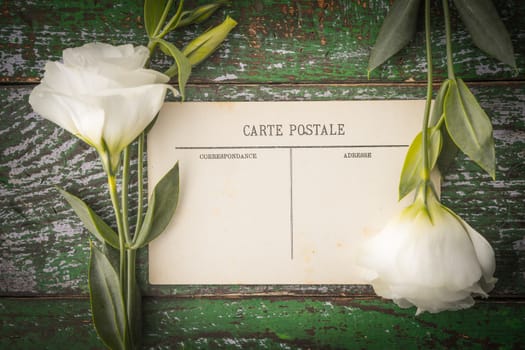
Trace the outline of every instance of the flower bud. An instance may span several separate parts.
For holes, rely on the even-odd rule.
[[[182,52],[189,60],[193,67],[198,64],[212,54],[225,39],[229,32],[238,24],[235,20],[228,16],[221,24],[209,30],[190,42],[182,51]]]
[[[217,1],[217,2],[210,4],[203,5],[198,7],[192,11],[185,11],[182,15],[180,22],[177,24],[177,28],[183,27],[188,25],[201,23],[208,19],[215,11],[223,5],[230,1]]]

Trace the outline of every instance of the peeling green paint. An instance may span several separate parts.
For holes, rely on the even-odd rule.
[[[497,181],[490,181],[477,167],[461,156],[443,183],[443,202],[484,234],[496,250],[498,284],[490,298],[465,311],[414,316],[414,309],[402,310],[390,302],[375,298],[369,285],[301,286],[231,285],[147,286],[147,251],[139,254],[139,276],[145,297],[144,349],[198,348],[315,349],[465,348],[470,349],[519,349],[525,342],[525,111],[525,87],[522,70],[519,75],[476,50],[459,20],[453,18],[456,73],[469,81],[479,101],[492,119],[497,150]],[[71,349],[102,349],[92,326],[87,293],[88,234],[52,187],[59,184],[87,201],[104,219],[111,220],[111,203],[103,191],[105,180],[96,153],[71,135],[32,113],[27,100],[32,84],[40,80],[46,60],[59,60],[64,47],[77,46],[93,40],[115,43],[147,43],[141,17],[142,0],[108,1],[0,1],[0,99],[3,103],[0,113],[0,335],[0,349]],[[274,101],[425,98],[425,71],[422,33],[404,50],[366,79],[368,54],[391,0],[254,0],[238,0],[219,12],[217,23],[228,13],[240,23],[222,48],[194,70],[188,89],[189,101]],[[525,67],[525,1],[493,0],[513,39],[518,67]],[[434,2],[432,37],[434,41],[436,79],[446,76],[443,32],[439,2]],[[205,28],[193,25],[169,39],[180,45]],[[156,59],[155,67],[166,67],[169,62]],[[187,1],[188,7],[207,0]]]

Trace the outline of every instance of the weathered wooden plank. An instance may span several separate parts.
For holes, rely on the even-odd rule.
[[[445,312],[437,315],[425,314],[416,317],[413,310],[401,310],[391,303],[376,299],[332,298],[255,298],[227,299],[145,298],[144,303],[144,322],[143,349],[171,349],[175,348],[204,349],[247,349],[366,349],[411,348],[520,349],[525,341],[525,303],[507,301],[479,302],[471,309],[459,312]],[[19,299],[1,298],[0,303],[0,349],[70,349],[73,343],[77,349],[102,348],[90,323],[89,302],[85,299]]]
[[[91,323],[91,317],[89,311],[89,301],[85,299],[81,300],[43,300],[33,299],[19,300],[0,298],[0,321],[1,327],[0,348],[5,349],[71,349],[74,343],[76,349],[103,348]]]
[[[414,310],[400,310],[390,302],[372,297],[370,286],[148,286],[146,250],[139,255],[139,277],[145,293],[144,304],[144,349],[194,348],[331,349],[352,348],[486,348],[519,349],[525,341],[525,165],[525,83],[511,69],[484,55],[474,45],[453,11],[456,72],[469,80],[493,82],[475,84],[474,91],[493,119],[497,151],[497,181],[492,181],[462,156],[443,181],[443,201],[485,235],[496,250],[498,284],[488,301],[480,301],[470,310],[414,317]],[[103,218],[112,219],[111,206],[105,192],[105,179],[95,152],[80,141],[31,112],[27,99],[31,86],[0,86],[0,93],[0,235],[0,349],[37,349],[103,348],[92,327],[87,298],[88,234],[52,186],[62,186],[86,200]],[[367,55],[392,0],[254,0],[238,0],[211,21],[217,24],[227,13],[239,21],[239,25],[222,48],[194,72],[187,94],[195,101],[390,99],[424,98],[425,66],[421,28],[414,42],[366,80]],[[33,83],[41,77],[46,60],[57,60],[65,47],[78,46],[90,41],[145,44],[141,0],[56,1],[0,1],[0,83]],[[518,67],[525,67],[525,1],[494,0],[513,39]],[[436,0],[433,10],[432,36],[437,79],[445,77],[444,40],[440,4]],[[170,38],[180,46],[207,26],[188,28]],[[155,68],[167,67],[168,60],[155,59]],[[189,0],[189,6],[208,0]],[[16,300],[8,296],[33,296]],[[37,296],[62,296],[47,299]]]
[[[383,0],[325,0],[321,1],[259,0],[232,1],[231,7],[221,11],[211,23],[218,23],[227,13],[240,22],[228,40],[214,56],[193,72],[192,81],[213,83],[326,82],[346,82],[367,80],[367,63],[369,51],[374,42],[391,1]],[[142,1],[136,0],[108,1],[34,1],[30,2],[1,0],[0,5],[0,80],[6,82],[23,82],[34,81],[40,77],[46,60],[60,60],[61,51],[67,47],[78,46],[90,41],[147,44],[142,19]],[[515,79],[515,72],[510,68],[485,55],[475,47],[457,16],[453,10],[453,22],[456,71],[458,75],[470,79]],[[423,37],[421,29],[414,41],[399,55],[371,75],[372,80],[407,81],[426,79]],[[494,0],[496,5],[511,35],[515,49],[518,67],[525,67],[525,2],[510,0]],[[433,2],[432,40],[434,44],[435,73],[443,78],[446,74],[444,51],[445,42],[440,2]],[[198,33],[206,29],[206,25],[199,27],[188,27],[170,38],[179,45],[183,45]],[[167,60],[158,60],[156,67],[167,67]],[[206,1],[187,1],[189,7]]]
[[[105,180],[96,154],[80,141],[31,112],[27,99],[31,87],[5,87],[0,90],[0,99],[7,102],[0,111],[0,221],[0,295],[67,295],[86,294],[86,270],[89,236],[66,203],[60,199],[53,186],[59,185],[82,197],[103,217],[112,220],[112,210],[105,191]],[[460,157],[453,174],[445,176],[443,192],[444,201],[490,240],[496,250],[499,282],[493,295],[524,295],[525,288],[525,170],[525,83],[504,84],[476,84],[474,92],[493,119],[498,158],[497,181],[491,181],[475,166]],[[192,100],[302,100],[424,98],[425,86],[415,85],[394,86],[373,84],[295,85],[212,85],[191,85],[188,90]],[[146,287],[146,254],[140,254],[140,275],[147,295],[175,294],[179,295],[240,294],[342,295],[371,294],[370,287],[346,286],[225,286],[196,286]]]

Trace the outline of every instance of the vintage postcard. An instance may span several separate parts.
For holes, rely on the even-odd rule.
[[[199,102],[167,103],[163,108],[156,124],[148,136],[148,174],[151,188],[178,160],[180,167],[180,195],[178,209],[166,232],[150,244],[149,252],[149,276],[151,284],[354,284],[362,281],[362,271],[354,264],[363,237],[378,231],[401,205],[397,199],[399,177],[404,157],[412,140],[419,131],[425,102],[418,100],[398,101],[245,102]]]

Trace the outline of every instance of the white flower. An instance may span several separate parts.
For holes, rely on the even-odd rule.
[[[446,310],[455,310],[467,308],[474,304],[473,295],[479,295],[486,297],[497,281],[493,276],[495,269],[494,251],[488,242],[477,232],[458,216],[440,203],[430,190],[426,207],[420,198],[392,219],[380,233],[365,242],[360,261],[362,266],[372,271],[370,282],[378,295],[392,300],[402,308],[417,306],[417,314],[426,311],[434,313]]]
[[[149,56],[148,49],[142,46],[134,47],[130,45],[113,46],[101,43],[90,43],[81,47],[65,49],[63,53],[63,63],[50,61],[46,64],[44,76],[41,82],[32,92],[29,98],[29,102],[35,111],[83,140],[97,149],[100,154],[107,169],[113,172],[117,168],[121,153],[148,125],[154,118],[162,106],[168,88],[175,92],[167,83],[169,79],[167,75],[143,67]]]

